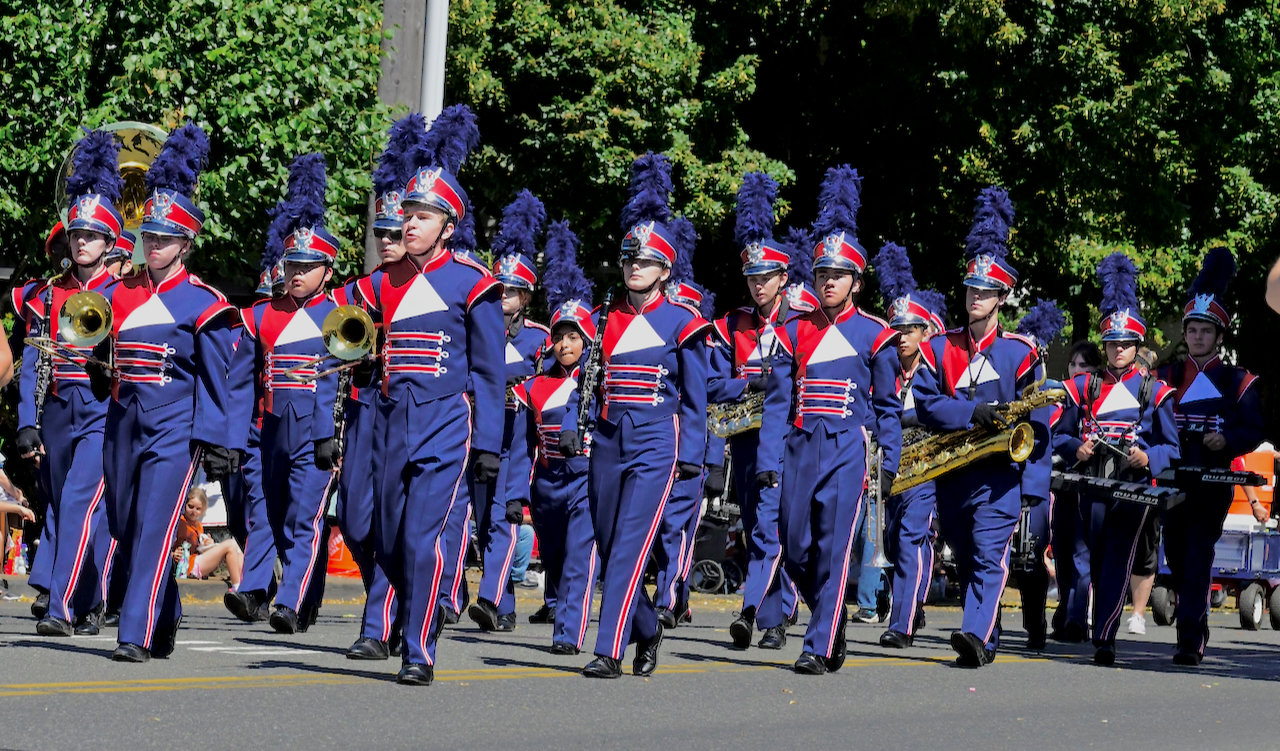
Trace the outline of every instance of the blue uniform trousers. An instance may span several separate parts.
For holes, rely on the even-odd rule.
[[[375,413],[372,405],[349,399],[346,404],[343,468],[340,474],[336,513],[338,525],[346,545],[360,571],[366,593],[361,632],[361,637],[387,642],[398,629],[398,604],[395,593],[381,564],[375,557],[374,520],[375,502],[371,469],[375,466],[376,458],[373,453]]]
[[[548,607],[555,607],[556,613],[552,643],[568,643],[581,650],[587,630],[598,567],[598,555],[587,492],[588,474],[570,469],[568,462],[553,460],[554,466],[537,468],[531,498],[531,513],[545,575]]]
[[[50,479],[49,464],[42,459],[35,471],[36,489],[45,501],[44,523],[34,555],[29,562],[28,585],[40,592],[45,593],[49,592],[57,542],[57,507],[52,501],[52,494],[50,488]]]
[[[494,605],[499,615],[515,613],[515,595],[510,573],[516,546],[516,536],[519,525],[505,521],[506,485],[509,481],[510,461],[509,449],[501,452],[498,476],[493,483],[479,484],[469,475],[472,502],[476,515],[478,545],[481,553],[482,575],[477,597],[488,601]],[[514,410],[505,410],[505,436],[511,437]]]
[[[1005,459],[992,459],[946,475],[936,480],[937,510],[940,532],[954,553],[962,592],[963,615],[961,630],[985,640],[987,649],[996,650],[999,644],[999,603],[1009,575],[1008,562],[1011,542],[1021,511],[1020,472],[1010,467]]]
[[[467,480],[461,484],[454,504],[447,516],[444,535],[445,567],[442,574],[440,597],[440,603],[455,613],[461,613],[470,601],[469,587],[465,577],[466,564],[471,542],[471,517],[473,509],[471,497],[471,482]]]
[[[1048,570],[1044,562],[1045,551],[1052,542],[1050,520],[1053,513],[1053,498],[1029,508],[1029,532],[1034,539],[1032,568],[1028,571],[1019,571],[1016,576],[1022,604],[1023,627],[1029,635],[1036,636],[1045,634],[1047,630],[1045,612],[1049,582]]]
[[[107,509],[109,528],[118,545],[119,563],[112,573],[113,579],[122,577],[124,590],[120,613],[119,642],[137,645],[151,650],[154,656],[165,656],[170,650],[182,612],[178,588],[173,574],[172,541],[190,484],[200,460],[200,451],[191,447],[191,404],[190,400],[181,400],[146,411],[134,400],[126,406],[114,401],[109,405],[104,438],[104,466],[108,504]]]
[[[805,636],[804,651],[826,658],[832,655],[837,634],[845,618],[844,594],[846,589],[853,540],[862,515],[867,462],[867,444],[864,430],[853,430],[831,433],[821,422],[811,434],[792,427],[787,435],[783,466],[791,469],[784,475],[780,497],[780,529],[785,566],[812,614]]]
[[[405,646],[401,660],[406,663],[434,665],[439,623],[438,603],[447,556],[446,521],[464,487],[472,428],[470,404],[463,393],[419,403],[409,391],[398,402],[378,395],[374,453],[383,458],[375,479],[375,494],[378,500],[375,522],[376,553],[399,597]]]
[[[592,437],[592,452],[589,474],[589,497],[595,535],[603,569],[603,590],[595,654],[620,659],[629,643],[647,642],[656,636],[658,625],[655,607],[643,585],[643,577],[675,479],[678,450],[678,416],[674,415],[636,426],[628,413],[616,425],[601,421]]]
[[[742,609],[743,614],[754,615],[756,627],[763,631],[781,625],[795,614],[799,604],[799,596],[795,586],[782,565],[782,548],[779,537],[780,488],[759,488],[756,483],[759,434],[753,431],[730,438],[732,482],[739,502],[744,535],[746,539],[748,561]]]
[[[252,427],[248,436],[246,455],[239,474],[231,485],[242,498],[247,529],[244,550],[244,567],[238,592],[260,592],[264,602],[270,602],[275,596],[277,585],[275,566],[277,557],[275,537],[271,527],[266,500],[263,494],[263,468],[260,428]]]
[[[1092,638],[1095,646],[1114,643],[1119,626],[1141,530],[1149,509],[1145,505],[1081,495],[1081,508],[1087,515],[1088,530],[1087,537],[1091,555],[1091,578],[1094,591]]]
[[[71,622],[102,604],[101,581],[111,540],[106,523],[103,472],[103,405],[85,400],[82,389],[71,389],[66,400],[51,396],[46,403],[43,418],[43,433],[59,438],[46,447],[46,455],[40,462],[48,465],[52,493],[51,499],[62,534],[54,536],[54,546],[44,551],[52,561],[49,574],[50,616]]]
[[[282,569],[275,604],[289,607],[301,615],[314,613],[320,607],[327,568],[328,527],[325,518],[328,499],[336,478],[336,472],[316,468],[310,414],[299,416],[290,404],[281,417],[269,413],[263,416],[261,444],[262,460],[262,492]]]
[[[684,580],[685,560],[692,557],[697,524],[700,517],[704,471],[700,476],[689,480],[676,480],[664,511],[654,555],[658,568],[655,590],[655,607],[676,611],[678,616],[683,614],[688,598]]]
[[[1178,597],[1175,612],[1178,648],[1191,651],[1203,656],[1209,633],[1208,620],[1214,550],[1230,507],[1233,489],[1229,486],[1209,486],[1201,484],[1187,486],[1187,500],[1165,513],[1163,521],[1163,540],[1165,556]]]
[[[1078,493],[1071,492],[1055,493],[1051,517],[1051,525],[1057,583],[1059,588],[1059,604],[1053,616],[1053,628],[1060,631],[1069,621],[1085,628],[1087,621],[1091,583],[1089,571],[1089,551],[1085,533],[1087,528],[1082,519]]]
[[[932,522],[935,512],[936,497],[934,482],[928,482],[888,498],[885,542],[888,557],[894,564],[892,572],[892,602],[888,629],[914,636],[916,618],[926,602],[932,576],[934,557]]]

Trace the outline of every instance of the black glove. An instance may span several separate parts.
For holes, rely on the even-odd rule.
[[[203,450],[203,465],[208,480],[215,482],[238,471],[239,467],[239,453],[234,450],[219,446],[202,442],[197,443]]]
[[[316,467],[323,471],[330,471],[336,467],[340,458],[338,440],[335,436],[314,442],[315,463]]]
[[[523,382],[527,377],[527,376],[516,374],[506,376],[506,384],[508,388],[513,388]]]
[[[1028,495],[1022,495],[1022,501],[1023,505],[1029,507],[1035,507],[1042,503],[1045,499]]]
[[[367,356],[358,362],[352,369],[352,384],[358,388],[366,388],[372,385],[376,371],[377,361],[371,356]]]
[[[767,385],[767,377],[762,374],[749,379],[745,388],[745,393],[749,394],[752,393],[765,392]]]
[[[558,448],[561,454],[567,458],[578,456],[582,454],[583,450],[581,441],[576,431],[570,430],[562,430],[559,435]]]
[[[897,474],[881,467],[880,472],[880,491],[883,496],[887,498],[892,492],[892,487]]]
[[[1003,416],[1007,408],[1005,405],[994,405],[985,403],[976,405],[972,419],[972,423],[989,431],[996,431],[1000,430],[1003,424]]]
[[[687,462],[679,462],[677,466],[677,479],[684,481],[693,479],[699,477],[702,471],[701,465]]]
[[[522,524],[524,515],[523,512],[523,503],[518,500],[507,500],[505,508],[505,520],[511,524]]]
[[[104,365],[94,361],[85,362],[84,368],[89,377],[91,391],[96,401],[104,401],[110,397],[112,389],[113,381],[110,370]]]
[[[725,481],[723,465],[708,465],[707,472],[704,482],[704,496],[708,498],[718,497],[723,495],[725,487]]]
[[[498,475],[500,466],[500,459],[497,454],[485,451],[477,451],[474,456],[473,463],[473,474],[476,481],[482,484],[489,484],[495,481]]]
[[[760,472],[756,476],[756,481],[757,487],[761,489],[778,487],[779,481],[779,474],[775,471]]]
[[[16,445],[20,456],[25,457],[43,452],[43,446],[39,430],[34,427],[24,427],[18,431],[16,439]]]

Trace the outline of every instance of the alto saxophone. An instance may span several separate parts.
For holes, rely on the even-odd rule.
[[[765,397],[764,392],[754,392],[738,402],[715,403],[708,406],[708,431],[720,438],[726,438],[752,430],[757,430],[761,427]]]
[[[1002,415],[1003,429],[993,432],[981,427],[943,433],[935,433],[919,427],[904,432],[899,471],[891,491],[895,495],[987,457],[1006,454],[1013,462],[1025,461],[1032,453],[1035,443],[1032,428],[1028,420],[1034,410],[1059,403],[1066,399],[1068,393],[1062,388],[1041,389],[1046,379],[1042,378],[1023,390],[1020,399],[1007,404],[1007,411]]]

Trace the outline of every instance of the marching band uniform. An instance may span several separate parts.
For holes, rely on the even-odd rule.
[[[978,667],[991,662],[999,645],[999,601],[1009,573],[1009,550],[1024,498],[1033,506],[1048,499],[1050,467],[1046,410],[1038,410],[1030,417],[1037,446],[1027,461],[1018,465],[999,457],[985,459],[936,479],[940,531],[955,553],[963,593],[964,615],[961,630],[953,633],[951,640],[961,666]],[[973,428],[977,413],[987,414],[992,403],[1005,403],[1018,399],[1025,388],[1038,381],[1043,370],[1034,342],[996,326],[980,340],[975,340],[968,325],[931,338],[921,350],[930,366],[918,372],[915,387],[916,415],[924,427],[951,432]],[[988,188],[981,195],[974,228],[967,239],[968,268],[964,285],[1007,293],[1016,285],[1017,274],[1004,257],[1013,210],[1003,189]]]
[[[525,441],[529,412],[512,393],[514,386],[540,371],[543,351],[550,332],[546,326],[529,320],[522,309],[513,315],[505,333],[505,378],[507,393],[500,469],[494,483],[482,484],[470,477],[472,503],[477,515],[478,542],[482,555],[482,575],[476,602],[469,607],[469,616],[485,631],[512,631],[515,626],[515,597],[510,572],[516,546],[516,536],[523,517],[523,501],[528,499],[531,468],[527,462],[512,461],[513,445],[518,437],[522,449],[527,445]],[[536,265],[532,257],[536,253],[535,240],[545,218],[545,211],[540,201],[524,189],[504,211],[498,234],[494,241],[495,260],[491,272],[506,290],[525,290],[531,296],[538,282]]]
[[[1255,376],[1242,368],[1223,363],[1215,350],[1202,363],[1191,357],[1160,367],[1157,375],[1176,390],[1174,406],[1184,465],[1219,469],[1228,468],[1233,458],[1254,450],[1263,438],[1262,407]],[[1209,636],[1208,618],[1214,549],[1232,500],[1233,486],[1196,483],[1186,486],[1187,500],[1164,513],[1163,536],[1165,556],[1178,595],[1175,615],[1178,635],[1176,663],[1186,665],[1198,665]],[[1195,320],[1214,324],[1220,334],[1225,334],[1232,322],[1225,298],[1226,287],[1236,268],[1229,249],[1217,248],[1208,252],[1184,310],[1183,326]],[[1222,449],[1214,451],[1204,444],[1206,436],[1218,433],[1226,440]]]
[[[896,474],[901,443],[900,408],[896,390],[896,332],[854,304],[851,296],[844,309],[832,320],[823,309],[793,316],[777,333],[779,345],[768,380],[757,464],[759,485],[774,485],[784,466],[794,468],[785,476],[780,495],[780,531],[785,565],[812,613],[796,672],[816,675],[842,668],[846,653],[845,632],[848,616],[844,601],[853,538],[860,522],[869,464],[867,427],[871,426],[884,453],[883,470],[889,478]],[[853,274],[855,285],[866,264],[866,253],[857,243],[854,226],[860,177],[846,166],[828,170],[819,199],[822,209],[814,228],[823,237],[814,249],[814,267],[847,270]]]
[[[113,397],[107,412],[104,446],[108,522],[122,553],[117,565],[127,562],[127,570],[115,570],[112,575],[126,577],[117,648],[112,658],[118,661],[141,662],[171,653],[182,610],[172,570],[171,542],[197,463],[203,459],[208,476],[215,480],[234,467],[235,457],[229,448],[227,372],[238,334],[239,315],[221,294],[180,267],[158,284],[147,271],[124,278],[108,295],[113,307]],[[141,233],[194,239],[203,224],[203,214],[188,197],[209,148],[203,132],[190,123],[172,133],[146,175],[149,191]]]
[[[102,443],[108,396],[104,390],[95,392],[83,367],[86,356],[95,356],[94,347],[71,346],[60,329],[60,311],[69,297],[83,291],[105,292],[117,281],[105,268],[105,251],[89,281],[81,282],[73,269],[68,269],[25,301],[28,336],[43,336],[81,355],[70,361],[58,355],[50,356],[52,376],[40,415],[36,405],[37,373],[41,352],[30,342],[24,347],[19,416],[19,449],[24,453],[40,445],[45,435],[57,438],[46,445],[40,464],[49,484],[49,503],[57,524],[52,545],[39,556],[52,562],[48,576],[49,612],[36,626],[43,635],[71,636],[73,632],[89,635],[98,633],[97,614],[102,608],[102,580],[111,543],[103,505]],[[110,244],[123,235],[123,220],[112,202],[119,199],[123,181],[114,167],[118,148],[111,133],[94,130],[77,145],[67,193],[72,196],[68,217],[67,231],[87,230],[103,234]],[[106,170],[94,170],[95,164],[108,166]]]
[[[1076,451],[1087,439],[1120,447],[1136,446],[1146,453],[1150,462],[1144,469],[1122,468],[1124,464],[1095,448],[1094,455],[1099,467],[1113,466],[1116,470],[1097,469],[1094,476],[1148,483],[1180,457],[1172,403],[1173,390],[1132,363],[1121,374],[1109,366],[1102,374],[1082,374],[1064,384],[1069,397],[1057,427],[1073,438],[1060,444],[1063,457],[1073,462],[1077,459]],[[1096,664],[1109,665],[1115,661],[1115,640],[1129,584],[1137,540],[1150,509],[1145,505],[1080,493],[1081,516],[1086,522],[1094,600],[1092,633]],[[1119,251],[1103,261],[1098,268],[1104,292],[1101,328],[1103,342],[1131,342],[1135,348],[1145,336],[1146,324],[1138,314],[1136,294],[1136,267]]]

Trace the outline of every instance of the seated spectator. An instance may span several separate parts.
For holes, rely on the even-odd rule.
[[[183,543],[188,543],[190,554],[187,578],[204,579],[221,564],[226,563],[230,578],[232,591],[237,589],[241,579],[244,557],[239,545],[231,538],[218,543],[203,531],[202,520],[208,508],[208,499],[204,490],[194,486],[188,494],[183,514],[179,519],[176,530],[173,555],[175,562],[181,560]]]

